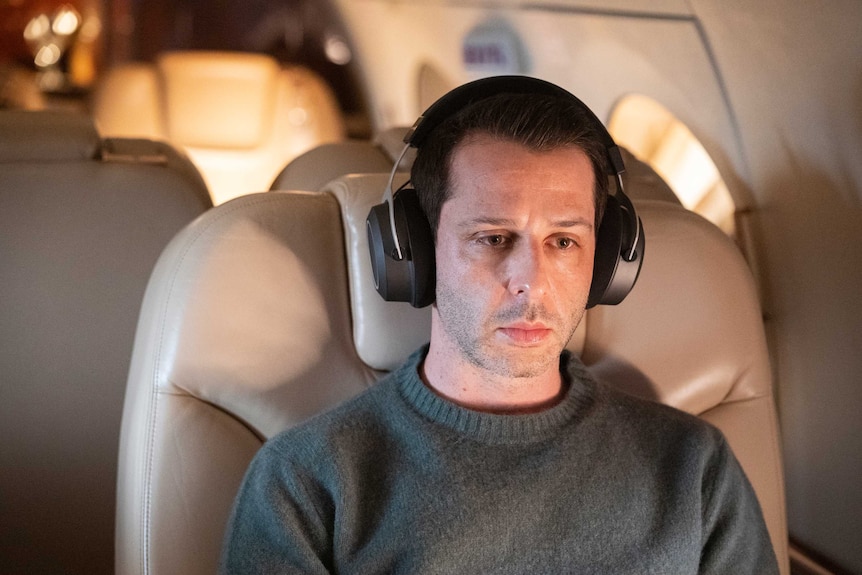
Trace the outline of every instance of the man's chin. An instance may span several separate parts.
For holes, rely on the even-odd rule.
[[[531,378],[540,376],[551,370],[558,370],[561,350],[553,346],[529,347],[507,346],[496,353],[487,355],[481,366],[497,375],[512,378]]]

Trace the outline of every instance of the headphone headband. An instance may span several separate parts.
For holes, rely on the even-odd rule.
[[[496,76],[476,80],[457,87],[436,101],[423,112],[402,140],[409,146],[420,148],[425,142],[431,132],[447,118],[473,103],[502,93],[549,95],[573,101],[590,117],[594,126],[597,130],[608,153],[609,161],[609,175],[614,176],[622,173],[626,170],[618,147],[604,125],[590,108],[574,95],[561,87],[540,79],[524,76]]]

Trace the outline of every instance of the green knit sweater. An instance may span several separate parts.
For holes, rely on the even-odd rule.
[[[422,384],[417,367],[427,349],[416,352],[406,364],[354,400],[268,440],[249,468],[229,523],[221,565],[222,573],[496,574],[770,574],[779,572],[759,506],[744,474],[720,432],[701,420],[668,407],[634,399],[595,382],[578,360],[565,353],[560,363],[569,385],[564,399],[550,410],[528,415],[496,415],[467,410],[439,397]]]

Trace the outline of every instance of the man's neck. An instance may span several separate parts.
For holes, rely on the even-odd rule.
[[[539,375],[530,377],[508,377],[493,373],[470,362],[444,345],[436,345],[433,337],[428,354],[419,368],[422,379],[435,393],[461,406],[478,411],[506,414],[535,413],[550,408],[559,402],[565,392],[563,380],[557,365]]]

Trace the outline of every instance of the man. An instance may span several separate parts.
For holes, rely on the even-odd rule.
[[[361,396],[267,442],[248,471],[228,528],[221,568],[225,573],[752,573],[778,573],[776,562],[755,495],[720,432],[696,418],[670,408],[637,400],[600,385],[564,348],[582,318],[589,298],[598,228],[607,197],[606,152],[600,133],[572,97],[502,93],[475,101],[445,119],[420,147],[410,176],[433,232],[436,254],[436,288],[430,342],[402,366]]]

